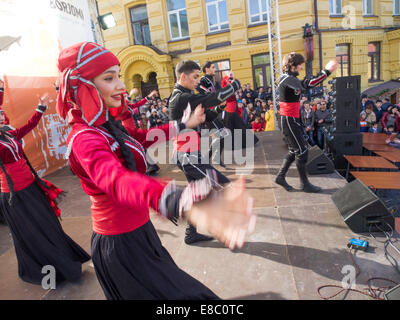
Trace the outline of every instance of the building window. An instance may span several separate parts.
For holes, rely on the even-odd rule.
[[[393,0],[393,15],[400,15],[400,0]]]
[[[337,72],[338,77],[350,76],[350,44],[340,44],[336,46],[336,59],[338,63],[338,67]]]
[[[207,13],[208,21],[208,26],[209,32],[214,32],[227,29],[229,28],[228,15],[226,0],[206,0]]]
[[[368,77],[369,81],[376,81],[380,80],[380,42],[370,42],[368,45]]]
[[[363,0],[363,15],[373,15],[373,0]]]
[[[173,40],[185,38],[189,36],[189,32],[187,14],[185,4],[185,0],[167,0],[167,4],[168,16],[170,31],[171,39]]]
[[[264,54],[253,55],[252,58],[252,68],[254,84],[255,89],[262,87],[265,89],[271,86],[271,74],[270,61],[270,57],[269,53],[262,53]]]
[[[267,19],[267,0],[248,0],[249,12],[249,20],[250,24],[260,23],[269,21]],[[268,0],[269,5],[270,9],[272,5],[270,0]],[[270,19],[272,22],[272,10],[270,13]]]
[[[329,5],[330,15],[342,15],[342,5],[341,0],[329,0]]]
[[[224,60],[220,61],[213,61],[213,63],[216,69],[215,79],[220,85],[222,80],[225,75],[229,75],[231,70],[230,64],[230,60]]]
[[[150,32],[148,21],[147,10],[145,5],[141,5],[131,8],[130,9],[131,21],[133,34],[134,38],[134,43],[137,45],[144,45],[148,46],[151,45],[151,41]]]

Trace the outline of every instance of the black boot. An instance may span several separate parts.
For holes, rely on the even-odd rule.
[[[188,226],[186,229],[185,235],[185,239],[184,240],[186,244],[192,244],[198,242],[205,241],[209,241],[214,240],[214,238],[209,236],[204,235],[197,233],[196,228],[190,224],[188,224]]]
[[[288,184],[285,179],[287,173],[291,165],[294,161],[295,159],[295,155],[290,153],[289,153],[284,160],[279,172],[278,173],[275,179],[275,183],[276,183],[282,186],[285,190],[290,191],[288,192],[293,191],[293,187]]]
[[[302,161],[296,161],[296,165],[299,173],[301,183],[301,187],[302,191],[309,193],[317,193],[319,192],[323,189],[310,183],[307,176],[306,166],[306,162]]]

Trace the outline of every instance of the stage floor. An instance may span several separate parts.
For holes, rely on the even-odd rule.
[[[260,142],[254,149],[254,170],[243,169],[239,171],[246,175],[248,191],[252,194],[255,200],[255,210],[258,215],[256,231],[248,237],[247,242],[242,249],[232,252],[216,241],[190,246],[183,243],[186,224],[182,223],[177,227],[152,214],[152,220],[164,245],[179,267],[206,285],[223,299],[245,299],[262,300],[267,299],[320,300],[317,290],[322,285],[341,285],[348,272],[343,267],[353,265],[347,244],[350,238],[359,237],[348,229],[331,199],[331,195],[347,183],[344,178],[337,173],[310,177],[311,182],[324,188],[321,194],[307,194],[300,191],[289,193],[272,182],[287,151],[279,131],[259,133]],[[17,264],[8,227],[0,224],[0,300],[14,299],[53,300],[57,299],[78,300],[103,300],[104,296],[90,261],[84,264],[82,278],[79,283],[67,283],[60,285],[54,290],[45,290],[38,286],[28,284],[18,279]],[[91,223],[89,198],[82,191],[78,180],[71,173],[67,167],[46,178],[69,193],[61,204],[64,230],[90,254]],[[368,279],[375,277],[388,278],[400,284],[400,276],[385,258],[381,236],[375,240],[369,237],[370,245],[369,251],[356,253],[355,260],[361,271],[356,281],[356,289],[363,290],[367,285]],[[181,172],[173,165],[163,165],[159,177],[172,177],[184,185],[186,180]],[[353,292],[344,292],[333,299],[359,300],[372,298]],[[299,178],[294,164],[288,174],[287,182],[299,189]],[[232,180],[236,179],[239,166],[231,165],[225,170],[217,164],[218,168]],[[331,296],[341,289],[332,288],[321,291],[324,296]],[[388,286],[392,283],[374,281],[373,286]],[[393,256],[399,261],[400,255],[389,249]]]

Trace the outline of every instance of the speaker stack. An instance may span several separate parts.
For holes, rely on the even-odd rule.
[[[335,78],[333,88],[336,93],[336,100],[335,105],[336,115],[333,137],[330,146],[333,152],[335,167],[344,169],[346,166],[344,155],[362,155],[362,135],[360,131],[360,109],[361,103],[360,99],[361,91],[361,76],[349,76],[347,77],[343,77]]]

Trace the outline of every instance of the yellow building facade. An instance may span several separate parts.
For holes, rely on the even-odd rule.
[[[242,83],[250,83],[253,88],[270,85],[268,30],[265,0],[98,0],[99,15],[111,12],[116,20],[117,26],[103,31],[104,45],[119,57],[121,64],[121,74],[128,90],[137,87],[145,93],[156,86],[159,90],[162,97],[169,97],[175,83],[174,68],[179,61],[188,59],[196,61],[201,65],[207,61],[216,62],[221,74],[230,68]],[[361,75],[363,89],[400,77],[400,28],[400,0],[363,0],[358,1],[342,0],[297,1],[279,0],[282,55],[296,50],[305,55],[304,31],[303,26],[307,23],[313,26],[314,57],[312,61],[312,69],[314,74],[331,59],[337,58],[341,65],[335,76],[348,75]]]

